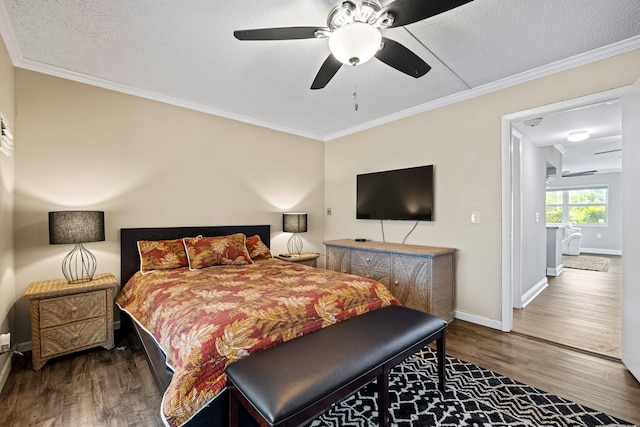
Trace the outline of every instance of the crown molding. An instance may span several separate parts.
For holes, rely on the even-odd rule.
[[[314,140],[328,141],[350,135],[408,117],[480,96],[583,65],[640,48],[640,35],[619,42],[521,73],[410,108],[327,135],[320,135],[287,126],[259,120],[246,116],[229,112],[155,92],[143,90],[35,61],[25,59],[22,54],[4,3],[0,1],[0,32],[10,57],[15,67],[37,72],[131,95],[209,114]]]
[[[635,37],[565,59],[496,81],[467,90],[414,107],[353,127],[326,136],[325,141],[335,139],[366,130],[401,119],[487,94],[557,73],[604,59],[640,48],[640,35]]]
[[[20,50],[13,26],[10,19],[4,2],[0,0],[0,35],[2,38],[11,60],[14,66],[22,60],[22,54]]]
[[[19,68],[94,86],[134,96],[184,108],[249,124],[311,139],[322,141],[323,137],[318,135],[273,123],[257,120],[253,118],[217,109],[212,107],[151,91],[144,90],[130,86],[76,72],[31,60],[21,59],[15,66]]]

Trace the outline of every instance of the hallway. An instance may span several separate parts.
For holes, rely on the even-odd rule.
[[[562,274],[556,277],[548,277],[549,285],[538,297],[523,309],[513,309],[513,332],[618,360],[621,358],[621,256],[597,255],[609,258],[611,262],[607,272],[598,272],[565,268]]]

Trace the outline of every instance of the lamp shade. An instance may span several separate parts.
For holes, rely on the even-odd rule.
[[[283,216],[283,231],[285,232],[296,233],[307,232],[307,213],[284,213]]]
[[[49,212],[49,244],[70,244],[105,241],[104,211],[57,211],[55,212]]]

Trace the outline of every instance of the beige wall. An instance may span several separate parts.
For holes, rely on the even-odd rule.
[[[448,106],[420,114],[353,135],[325,143],[325,202],[327,208],[332,208],[332,216],[325,216],[325,239],[362,237],[381,241],[380,221],[355,220],[355,176],[359,173],[430,164],[435,165],[435,222],[421,222],[408,239],[407,243],[457,248],[456,287],[456,304],[458,312],[495,324],[501,318],[501,117],[506,114],[631,84],[640,77],[640,49]],[[415,223],[406,221],[384,221],[386,241],[400,243]],[[480,224],[470,224],[471,211],[480,211]]]
[[[14,175],[14,158],[6,156],[0,151],[0,333],[13,332],[13,303],[15,299],[15,282],[13,244],[13,203]],[[14,70],[2,39],[0,37],[0,109],[6,118],[15,134],[14,119]],[[0,356],[0,391],[9,372],[8,352]]]
[[[73,248],[69,245],[48,245],[47,211],[69,209],[93,209],[105,211],[106,241],[84,245],[97,257],[97,272],[111,272],[119,276],[119,228],[131,227],[271,224],[272,248],[277,253],[285,251],[289,234],[282,233],[281,213],[289,210],[304,211],[309,214],[309,232],[302,234],[306,251],[321,251],[323,234],[324,163],[323,143],[189,110],[19,69],[16,74],[17,126],[20,136],[16,151],[15,233],[16,292],[18,296],[16,315],[18,343],[30,341],[28,304],[20,299],[30,282],[62,277],[60,269],[63,257]]]
[[[287,235],[281,233],[281,211],[303,210],[309,213],[310,231],[304,235],[305,250],[323,252],[322,239],[364,237],[381,241],[380,222],[355,221],[355,177],[357,173],[434,163],[436,178],[436,201],[435,222],[420,224],[406,242],[458,248],[456,301],[459,312],[499,322],[501,297],[501,154],[500,117],[505,114],[630,84],[640,76],[640,51],[635,51],[398,121],[323,144],[303,138],[23,70],[16,70],[16,107],[15,205],[16,327],[17,343],[30,341],[28,306],[20,298],[31,281],[61,277],[60,264],[71,246],[48,246],[47,211],[62,209],[97,209],[106,211],[107,241],[86,245],[98,258],[98,272],[119,272],[118,231],[120,227],[271,223],[274,252],[285,251]],[[385,222],[386,241],[401,242],[414,223],[389,221]],[[474,225],[469,222],[471,211],[480,211],[481,223]],[[332,208],[333,216],[324,216],[324,208]]]

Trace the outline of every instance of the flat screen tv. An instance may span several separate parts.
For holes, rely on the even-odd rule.
[[[416,167],[362,174],[357,175],[357,204],[356,215],[357,219],[396,220],[414,220],[433,221],[434,197],[433,165]]]

